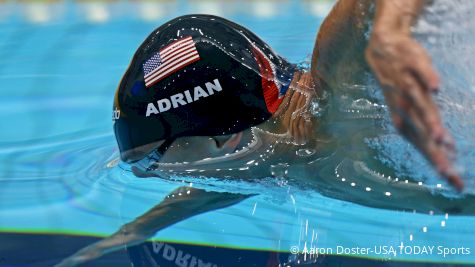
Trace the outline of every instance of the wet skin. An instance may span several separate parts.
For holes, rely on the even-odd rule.
[[[372,173],[372,169],[392,174],[388,169],[374,159],[374,153],[366,145],[363,139],[379,133],[372,117],[348,120],[337,108],[329,109],[325,116],[319,119],[307,117],[308,113],[294,111],[309,111],[308,106],[312,97],[317,97],[318,88],[307,86],[313,84],[307,75],[297,75],[281,107],[273,119],[248,131],[233,135],[221,137],[204,137],[182,138],[173,143],[157,166],[160,171],[150,171],[138,166],[133,166],[132,170],[137,177],[148,178],[164,177],[161,171],[172,171],[177,174],[217,177],[235,177],[243,179],[257,179],[270,176],[270,166],[284,161],[292,163],[288,170],[288,179],[294,179],[297,183],[327,196],[374,207],[421,212],[426,213],[475,214],[475,206],[465,204],[474,201],[473,196],[463,198],[449,199],[439,194],[434,195],[428,187],[419,185],[413,181],[397,181]],[[180,187],[171,193],[161,202],[133,221],[123,226],[111,236],[87,247],[61,262],[58,266],[74,266],[99,257],[105,253],[120,249],[125,245],[138,244],[153,236],[157,231],[198,214],[234,205],[254,195],[216,192],[190,187]],[[273,145],[272,156],[256,168],[242,171],[217,171],[216,168],[233,168],[241,166],[267,149],[269,145]],[[241,157],[235,157],[239,152],[234,153],[230,152],[243,145],[247,145],[251,138],[258,139]],[[312,149],[317,152],[311,157],[302,158],[295,155],[299,149]],[[335,177],[335,169],[341,175],[345,175],[349,181],[344,183]],[[211,157],[218,158],[222,155],[224,160],[215,161],[202,160]],[[191,164],[198,172],[194,173],[187,171]],[[371,193],[360,189],[371,186]],[[384,196],[384,192],[392,192],[391,197]],[[350,182],[356,182],[357,188],[350,186]],[[352,148],[355,153],[348,153],[348,148]],[[204,163],[194,165],[197,161]],[[183,164],[187,160],[190,164]]]
[[[374,30],[368,43],[364,35],[368,26],[371,1],[350,1],[339,1],[321,26],[315,46],[312,58],[311,77],[316,81],[310,81],[310,78],[296,81],[300,84],[293,88],[310,88],[315,86],[311,83],[321,84],[324,90],[335,91],[343,84],[360,84],[368,68],[367,62],[379,80],[396,128],[431,162],[439,173],[460,192],[463,188],[463,181],[452,167],[454,148],[452,137],[443,126],[437,107],[431,95],[439,86],[438,76],[433,67],[427,52],[410,35],[410,28],[425,2],[421,0],[406,0],[396,3],[392,1],[377,1]],[[297,143],[304,142],[309,133],[309,126],[298,119],[291,121],[288,117],[286,122],[289,132]],[[176,157],[169,157],[166,161],[189,161],[182,158],[183,154],[175,153]],[[215,148],[211,145],[208,152],[204,149],[197,149],[205,155],[213,155]],[[289,109],[294,109],[305,98],[299,98]],[[365,56],[360,51],[366,51]]]
[[[327,106],[323,116],[317,118],[311,115],[310,108],[312,101],[318,99],[323,90],[333,91],[327,88],[317,88],[307,73],[296,77],[283,102],[282,107],[271,120],[252,129],[253,137],[256,141],[252,143],[244,153],[234,153],[224,156],[227,151],[223,150],[221,156],[216,154],[217,146],[212,137],[201,137],[187,138],[170,147],[171,155],[154,164],[155,170],[148,172],[135,168],[135,175],[145,177],[161,177],[163,172],[182,175],[235,178],[242,179],[258,179],[272,176],[271,169],[273,165],[284,163],[289,165],[287,178],[307,188],[327,196],[368,206],[381,208],[441,214],[448,213],[475,214],[475,207],[466,204],[473,200],[473,196],[467,195],[456,198],[445,197],[442,193],[451,190],[447,187],[436,191],[410,177],[397,177],[394,171],[378,160],[378,152],[369,147],[365,140],[389,133],[383,127],[383,108],[370,111],[361,110],[358,117],[342,111],[349,108],[341,99],[364,99],[369,96],[362,90],[355,90],[348,86],[329,94]],[[240,170],[247,162],[259,160],[258,155],[266,155],[266,161],[258,161],[259,165]],[[312,155],[298,156],[301,150],[311,151]],[[246,131],[241,139],[250,140]],[[272,145],[272,152],[266,153]],[[346,181],[342,181],[340,177],[346,177]],[[385,196],[386,192],[390,192],[391,196]],[[198,160],[191,163],[188,159]],[[205,159],[213,155],[214,159]],[[199,150],[203,155],[196,154]]]
[[[376,10],[373,29],[369,43],[362,39],[364,28],[357,25],[364,25],[369,11],[367,7],[371,1],[339,1],[332,11],[337,17],[349,12],[355,15],[333,20],[326,20],[321,29],[314,52],[314,56],[336,57],[342,62],[351,63],[347,65],[337,64],[338,67],[318,64],[313,72],[321,71],[328,82],[334,84],[345,79],[338,74],[343,66],[348,71],[361,69],[364,65],[357,66],[353,65],[365,60],[351,60],[352,51],[342,56],[336,56],[342,49],[342,43],[350,50],[365,51],[365,58],[380,84],[395,126],[403,136],[415,146],[447,181],[458,190],[462,192],[464,185],[463,181],[452,166],[454,151],[453,139],[442,123],[437,106],[431,95],[438,90],[440,82],[427,51],[416,41],[411,36],[411,27],[415,22],[425,3],[430,1],[418,0],[409,0],[395,1],[377,0]],[[353,53],[354,57],[363,55]],[[340,42],[331,39],[337,38]],[[327,46],[328,42],[333,45]]]
[[[371,171],[378,170],[392,172],[374,160],[374,152],[362,143],[364,137],[379,132],[374,130],[374,118],[350,121],[339,113],[334,101],[325,117],[318,120],[309,116],[309,106],[313,99],[321,97],[324,91],[331,92],[330,102],[346,92],[337,91],[344,84],[363,84],[364,73],[369,70],[362,51],[366,51],[366,58],[382,85],[385,97],[396,126],[405,137],[415,145],[448,181],[461,191],[464,182],[451,170],[450,155],[453,150],[450,137],[441,125],[437,109],[430,95],[431,90],[438,86],[437,77],[426,54],[410,36],[408,28],[420,10],[422,0],[402,0],[409,9],[392,8],[383,0],[377,1],[375,32],[368,43],[364,37],[369,17],[370,0],[346,0],[338,2],[321,27],[312,57],[312,67],[309,73],[296,75],[283,103],[272,119],[254,128],[235,135],[222,137],[191,137],[179,139],[174,142],[156,166],[157,171],[150,171],[141,167],[132,167],[133,173],[139,177],[158,177],[160,171],[171,170],[189,175],[194,174],[186,171],[191,166],[207,171],[196,175],[217,175],[216,166],[236,167],[249,160],[248,156],[271,149],[276,162],[282,161],[282,154],[291,165],[289,175],[325,195],[375,207],[411,210],[422,212],[475,214],[475,206],[465,204],[473,200],[473,196],[449,199],[409,180],[389,180]],[[127,245],[137,244],[144,241],[161,229],[192,216],[236,204],[252,195],[213,192],[189,187],[179,187],[157,205],[107,238],[79,251],[55,266],[75,266]],[[268,158],[267,165],[237,173],[233,171],[224,176],[249,177],[256,178],[269,176],[269,166],[273,162]],[[359,190],[354,189],[335,177],[337,172],[354,177]],[[312,157],[303,159],[295,154],[302,148],[312,148],[315,153]],[[391,199],[360,189],[371,186],[373,193],[392,191]],[[393,18],[402,17],[403,21],[382,20],[387,17]],[[202,160],[211,157],[219,160]],[[240,149],[250,143],[250,148]],[[348,146],[355,152],[348,153]],[[192,162],[183,166],[182,162]]]

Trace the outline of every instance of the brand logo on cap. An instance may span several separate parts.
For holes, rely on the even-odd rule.
[[[120,118],[120,111],[117,107],[113,110],[112,117],[112,121],[114,122]]]

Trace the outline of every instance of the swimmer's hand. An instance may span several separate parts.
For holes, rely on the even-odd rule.
[[[453,169],[452,162],[454,155],[454,141],[442,124],[438,109],[432,97],[432,93],[437,91],[439,86],[439,78],[431,63],[431,60],[426,50],[410,36],[410,32],[389,29],[385,31],[381,30],[373,32],[365,53],[367,61],[380,82],[388,106],[395,126],[401,134],[414,144],[437,169],[440,174],[459,190],[463,189],[464,185],[463,181]]]
[[[287,92],[284,100],[274,115],[275,118],[281,116],[283,126],[285,127],[293,142],[298,145],[302,145],[312,138],[313,123],[311,119],[311,115],[309,113],[309,106],[311,102],[316,96],[314,88],[315,86],[311,77],[310,73],[303,73],[296,79],[294,79]]]

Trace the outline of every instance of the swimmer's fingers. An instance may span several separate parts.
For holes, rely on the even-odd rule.
[[[285,115],[286,110],[290,103],[291,97],[294,92],[294,90],[290,87],[288,91],[286,93],[282,102],[279,106],[279,107],[273,115],[274,117],[278,117],[282,115]]]
[[[437,74],[431,65],[431,61],[425,50],[419,48],[420,60],[416,61],[408,76],[413,76],[414,78],[406,79],[406,88],[413,89],[408,91],[408,94],[413,101],[415,101],[415,105],[423,116],[425,124],[431,129],[431,138],[435,138],[436,142],[441,143],[446,146],[448,150],[454,150],[454,144],[451,137],[445,129],[442,124],[438,109],[432,97],[431,92],[437,90],[439,83],[439,79]],[[418,90],[414,90],[414,88],[421,88]]]
[[[306,143],[312,136],[313,124],[311,119],[311,115],[309,112],[309,104],[313,95],[306,92],[304,93],[298,93],[299,100],[298,101],[297,108],[292,115],[292,132],[295,142],[302,145]]]
[[[416,43],[408,49],[405,56],[409,56],[401,66],[411,66],[409,67],[397,68],[400,79],[394,84],[394,88],[387,89],[385,96],[390,93],[398,95],[396,103],[392,103],[393,106],[406,114],[412,125],[406,127],[417,127],[416,137],[420,137],[413,143],[418,144],[432,145],[430,147],[419,148],[424,151],[422,151],[445,177],[449,177],[448,171],[450,165],[445,159],[452,159],[454,152],[454,144],[451,137],[443,126],[437,106],[432,97],[430,89],[434,88],[438,86],[438,77],[431,65],[430,59],[425,51]],[[401,130],[397,123],[394,124]],[[437,156],[435,154],[442,154]],[[406,132],[405,136],[408,137]]]
[[[291,136],[294,143],[299,144],[301,143],[301,135],[299,125],[300,121],[300,117],[298,113],[294,110],[292,110],[290,117],[290,123],[289,128],[290,136]],[[300,94],[299,97],[300,99]]]
[[[439,173],[444,178],[453,186],[459,191],[462,191],[464,187],[464,182],[458,174],[453,168],[452,163],[447,155],[447,153],[443,147],[432,142],[428,146],[428,156],[432,163],[436,166]]]
[[[419,115],[417,110],[414,108],[410,110],[411,120],[416,129],[415,133],[414,142],[413,142],[426,157],[436,168],[439,174],[444,178],[459,191],[463,190],[464,185],[463,181],[460,177],[454,170],[452,164],[452,156],[453,152],[452,148],[445,145],[433,139],[427,137],[430,133],[424,125],[422,117]]]
[[[386,101],[392,115],[394,124],[398,130],[422,152],[448,181],[460,190],[463,186],[463,181],[452,171],[451,160],[454,150],[453,140],[442,125],[438,110],[430,93],[439,87],[439,78],[432,65],[430,57],[423,47],[407,34],[377,34],[373,33],[365,53],[367,61],[382,86]]]
[[[292,133],[292,115],[294,110],[296,109],[298,101],[298,92],[293,89],[289,93],[291,94],[290,98],[290,102],[288,104],[288,108],[287,106],[286,110],[284,114],[284,117],[282,122],[285,127],[287,127],[287,128],[291,135]]]
[[[293,142],[300,144],[304,141],[304,137],[303,131],[306,129],[302,126],[303,122],[300,115],[296,112],[299,108],[303,98],[302,94],[297,91],[292,91],[291,99],[288,104],[288,107],[285,108],[285,112],[282,119],[282,122],[288,133],[292,139]]]
[[[414,78],[408,74],[401,81],[401,87],[404,88],[404,96],[411,105],[402,107],[403,110],[407,112],[408,108],[410,107],[415,109],[428,133],[427,137],[442,145],[446,145],[448,150],[453,149],[453,144],[450,143],[450,139],[442,124],[438,109],[430,93],[422,88],[422,85]]]
[[[411,108],[413,108],[422,122],[425,129],[424,139],[429,140],[437,147],[442,149],[443,156],[451,161],[453,161],[455,153],[455,146],[452,137],[444,127],[437,107],[430,92],[424,91],[414,79],[406,79],[406,87],[413,89],[408,91],[408,98],[411,103]],[[446,169],[448,164],[441,164],[440,161],[433,160],[434,165],[438,168],[439,172],[443,173],[447,173]]]
[[[408,53],[406,53],[407,65],[410,71],[420,83],[423,89],[434,92],[438,90],[440,82],[439,77],[433,66],[430,56],[427,52],[421,45],[416,42],[412,40],[409,45]]]
[[[439,83],[438,75],[434,69],[430,58],[427,52],[422,46],[412,39],[408,39],[404,44],[405,48],[403,49],[404,53],[403,68],[400,69],[400,78],[397,83],[398,89],[404,93],[408,98],[413,106],[417,109],[422,117],[422,121],[426,127],[430,130],[430,138],[436,138],[439,142],[443,140],[445,131],[444,131],[439,114],[438,109],[432,98],[431,92],[437,90]]]
[[[409,104],[405,109],[392,112],[393,121],[401,133],[403,135],[416,146],[437,169],[440,174],[451,184],[458,190],[462,190],[464,186],[461,178],[453,170],[451,159],[450,157],[452,152],[448,147],[433,139],[426,137],[430,135],[430,131],[425,125],[423,116],[420,113],[414,106]],[[406,102],[402,96],[398,96],[397,102]]]
[[[306,127],[304,113],[305,104],[307,100],[307,96],[304,94],[299,92],[297,104],[297,109],[293,111],[292,118],[293,123],[292,124],[293,134],[294,139],[297,144],[304,144],[306,141],[305,127]]]

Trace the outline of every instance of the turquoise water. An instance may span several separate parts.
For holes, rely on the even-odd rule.
[[[310,54],[318,27],[331,4],[321,1],[231,2],[225,5],[214,1],[167,1],[156,4],[120,1],[105,4],[62,2],[47,4],[17,4],[12,2],[0,3],[0,117],[3,124],[0,133],[0,231],[7,233],[54,233],[99,236],[106,236],[152,207],[178,186],[190,184],[219,191],[262,192],[234,206],[194,217],[157,233],[153,239],[182,243],[288,252],[295,246],[302,250],[306,247],[329,248],[331,254],[410,261],[453,263],[475,263],[474,214],[459,215],[448,212],[405,212],[392,209],[379,209],[323,196],[319,192],[272,179],[253,182],[175,177],[171,180],[138,178],[117,165],[118,151],[111,127],[111,108],[114,91],[136,48],[152,30],[170,18],[187,13],[210,12],[224,16],[251,29],[281,54],[293,62],[304,62]],[[464,39],[464,32],[449,36],[432,31],[427,25],[420,25],[416,30],[420,39],[438,38],[435,43],[452,44],[444,38],[457,38],[464,48],[448,53],[445,47],[426,42],[432,52],[440,56],[435,59],[447,84],[442,90],[453,92],[440,99],[444,106],[444,115],[459,142],[459,166],[468,182],[468,195],[474,189],[472,180],[467,180],[474,173],[469,167],[473,160],[473,138],[469,134],[473,127],[473,94],[463,93],[463,88],[473,89],[467,64],[445,66],[460,53],[470,54],[472,41]],[[400,176],[414,176],[431,188],[437,188],[438,180],[425,163],[406,159],[421,159],[396,136],[389,134],[370,142],[382,151],[382,158],[394,157],[389,166],[396,168]],[[355,248],[376,246],[395,247],[397,254],[372,252],[367,254],[339,251],[338,247]],[[413,247],[436,246],[434,253],[399,253],[400,244]],[[438,253],[437,246],[445,248],[470,248],[444,256]],[[454,103],[464,102],[461,112]],[[352,169],[348,167],[347,175],[352,175]],[[427,22],[435,20],[429,15]],[[473,200],[464,204],[473,205]]]

